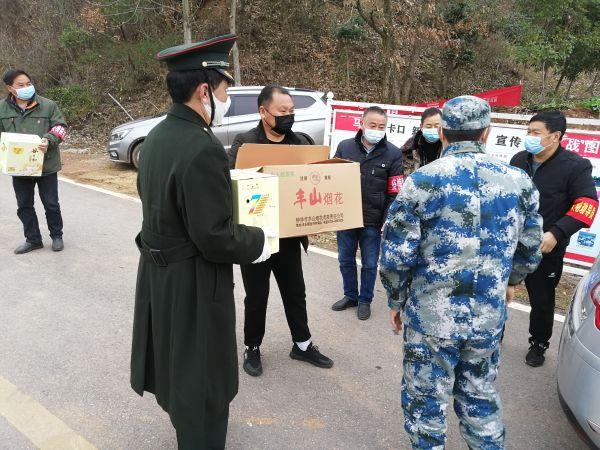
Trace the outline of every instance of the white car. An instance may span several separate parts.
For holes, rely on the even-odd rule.
[[[598,258],[588,274],[581,279],[578,285],[563,327],[559,350],[557,375],[558,383],[558,392],[563,408],[578,430],[593,448],[600,448],[600,258]]]
[[[213,132],[228,151],[236,135],[240,133],[244,133],[257,126],[260,119],[258,112],[257,98],[263,87],[258,85],[248,87],[232,87],[228,89],[232,104],[221,125],[212,127]],[[140,153],[142,149],[144,140],[150,131],[165,118],[165,113],[157,116],[143,118],[120,125],[111,131],[107,149],[108,158],[115,162],[131,163],[137,168]],[[323,144],[324,138],[325,120],[328,112],[326,102],[328,97],[322,92],[308,90],[288,88],[294,101],[295,107],[295,122],[293,130],[306,133],[312,137],[316,144]]]

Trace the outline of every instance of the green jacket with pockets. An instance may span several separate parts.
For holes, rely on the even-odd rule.
[[[10,96],[0,101],[0,132],[5,132],[27,134],[34,134],[49,140],[49,147],[44,159],[43,170],[43,175],[55,173],[61,170],[61,161],[59,149],[59,145],[64,139],[66,132],[66,122],[56,103],[49,99],[36,95],[28,108],[23,111],[13,102]]]

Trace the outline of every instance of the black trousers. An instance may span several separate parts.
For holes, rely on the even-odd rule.
[[[221,450],[225,448],[228,423],[229,413],[229,403],[225,408],[217,409],[212,407],[207,403],[203,420],[192,423],[189,427],[179,426],[176,430],[178,445],[178,450]]]
[[[18,207],[17,214],[23,224],[24,232],[27,242],[34,244],[41,243],[42,239],[39,227],[38,220],[34,206],[35,187],[37,183],[39,195],[45,210],[47,223],[51,238],[58,238],[62,237],[63,231],[63,223],[58,196],[58,187],[57,172],[49,175],[38,177],[13,177],[13,186],[15,193]]]
[[[555,290],[561,278],[563,267],[563,259],[565,251],[563,250],[543,257],[541,262],[537,269],[526,277],[525,282],[531,307],[529,331],[532,339],[539,343],[548,343],[552,335],[554,320],[555,298]]]
[[[294,342],[305,342],[311,338],[308,323],[306,305],[306,292],[302,267],[300,238],[280,239],[280,250],[264,263],[247,265],[240,267],[246,293],[245,304],[244,333],[244,340],[246,347],[261,346],[265,331],[266,315],[270,286],[271,271],[275,276],[281,295],[289,328]]]

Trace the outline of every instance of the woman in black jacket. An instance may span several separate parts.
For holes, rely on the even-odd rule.
[[[423,166],[439,158],[442,150],[442,144],[439,137],[439,130],[441,126],[441,112],[438,108],[433,107],[425,109],[421,116],[421,124],[420,128],[413,137],[409,138],[405,144],[401,147],[404,159],[404,174],[408,175]]]

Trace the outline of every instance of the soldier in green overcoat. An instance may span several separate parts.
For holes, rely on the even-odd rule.
[[[234,224],[232,220],[232,193],[227,154],[209,126],[220,123],[230,104],[226,90],[232,79],[227,72],[229,51],[238,37],[228,35],[202,42],[170,48],[159,53],[156,58],[166,62],[169,70],[166,82],[173,104],[165,119],[150,132],[145,141],[139,167],[138,188],[143,208],[143,225],[135,243],[141,252],[137,280],[131,364],[131,386],[141,396],[145,390],[154,394],[159,405],[168,413],[175,428],[180,449],[224,448],[230,403],[238,390],[238,370],[233,289],[233,265],[264,261],[271,255],[263,229]]]

